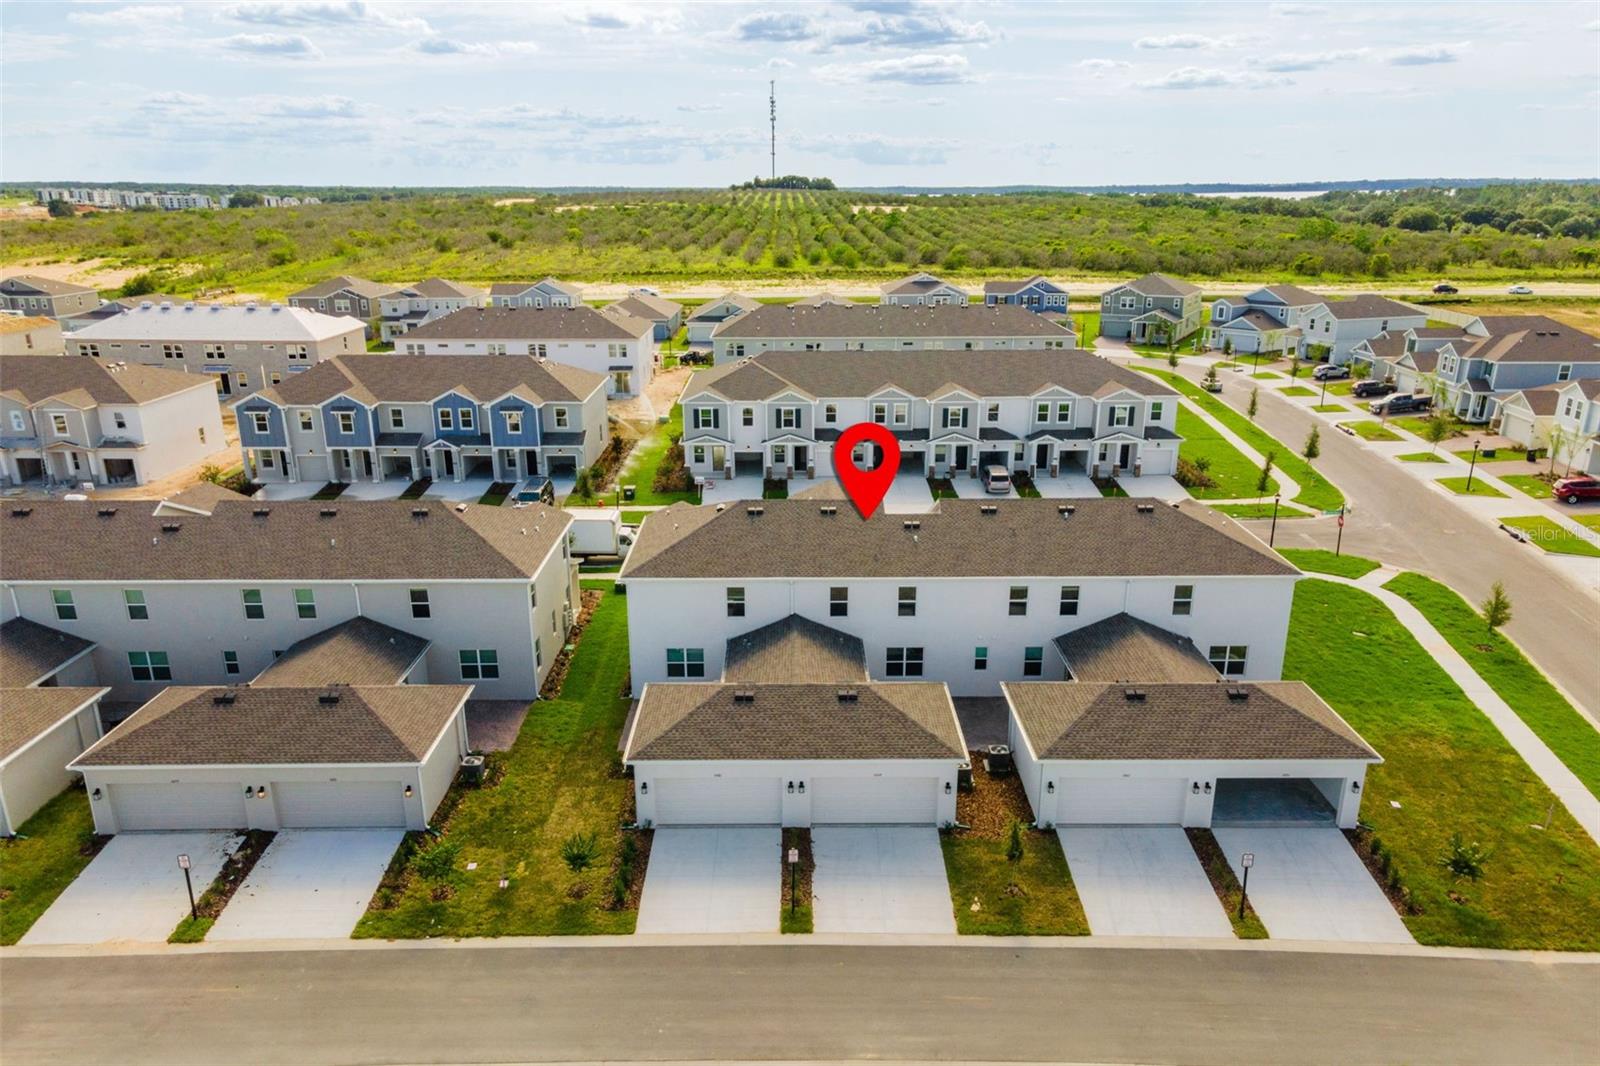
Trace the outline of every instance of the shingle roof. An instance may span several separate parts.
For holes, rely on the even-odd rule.
[[[1267,313],[1256,308],[1250,308],[1240,314],[1236,315],[1223,324],[1219,328],[1227,329],[1241,324],[1248,324],[1262,331],[1270,331],[1285,330],[1291,328],[1280,322]]]
[[[104,404],[140,404],[192,389],[216,386],[210,376],[136,364],[119,365],[83,356],[48,358],[25,355],[0,355],[0,392],[13,395],[30,405],[55,397],[67,398],[77,406],[87,399]]]
[[[1375,337],[1361,341],[1356,347],[1365,347],[1372,352],[1375,357],[1386,361],[1397,359],[1405,353],[1407,339],[1403,334],[1384,332]]]
[[[0,316],[0,334],[6,335],[53,327],[59,329],[59,323],[56,319],[45,316],[33,315],[29,316],[13,315]]]
[[[524,579],[535,574],[548,553],[561,542],[572,519],[565,511],[536,504],[517,509],[467,504],[449,505],[432,501],[219,501],[211,515],[176,518],[154,516],[144,504],[44,500],[8,504],[0,513],[0,581],[176,580],[309,580]],[[250,545],[250,564],[241,569],[240,546]]]
[[[563,308],[532,308],[518,307],[464,308],[418,326],[404,334],[407,340],[428,339],[451,340],[461,339],[516,340],[630,340],[639,338],[650,327],[649,323],[626,316],[611,317],[587,305]]]
[[[1532,413],[1545,416],[1554,415],[1558,407],[1559,395],[1567,386],[1562,383],[1524,389],[1513,395],[1520,395]]]
[[[891,386],[917,397],[933,397],[956,387],[982,397],[1027,397],[1054,386],[1080,396],[1093,396],[1110,385],[1144,396],[1176,396],[1174,391],[1159,381],[1088,353],[1074,350],[1006,349],[975,351],[944,349],[900,350],[877,352],[831,351],[768,351],[697,374],[686,388],[686,399],[706,389],[735,401],[760,401],[792,389],[813,397],[865,397]]]
[[[162,765],[411,764],[423,759],[472,691],[471,685],[394,685],[331,688],[171,687],[162,691],[76,760],[73,767]],[[330,693],[337,696],[336,702],[322,702]]]
[[[1289,306],[1303,306],[1312,305],[1324,302],[1324,297],[1303,288],[1288,284],[1276,284],[1262,287],[1267,291]]]
[[[484,296],[484,291],[473,286],[437,277],[431,277],[417,283],[400,287],[395,292],[431,298],[472,298]]]
[[[371,686],[401,684],[406,672],[427,649],[432,641],[359,615],[296,642],[251,682],[252,687],[313,687],[321,685]]]
[[[1360,294],[1346,299],[1322,302],[1321,306],[1335,319],[1345,320],[1425,317],[1425,313],[1419,309],[1375,294]]]
[[[1456,341],[1454,348],[1464,358],[1500,363],[1561,363],[1600,362],[1600,339],[1573,328],[1551,322],[1549,328],[1527,329],[1492,335],[1468,345]]]
[[[341,275],[319,282],[299,291],[290,294],[290,299],[325,299],[345,290],[370,300],[374,300],[396,293],[401,287],[393,284],[376,282],[353,276]]]
[[[666,320],[680,313],[683,309],[681,304],[648,293],[634,292],[624,298],[606,306],[625,312],[634,317],[649,320]]]
[[[1208,682],[1217,680],[1217,672],[1189,639],[1123,612],[1056,637],[1055,643],[1065,660],[1072,679],[1083,683],[1140,682]]]
[[[1303,682],[1292,682],[1141,684],[1137,686],[1075,682],[1007,682],[1001,686],[1035,754],[1041,758],[1067,760],[1290,759],[1341,759],[1380,761],[1375,751]],[[1129,692],[1143,693],[1142,699],[1129,698]]]
[[[331,315],[297,307],[175,303],[133,307],[121,313],[86,325],[72,334],[75,340],[94,342],[129,340],[170,341],[211,341],[219,339],[272,342],[314,342],[350,334],[365,328],[347,315]]]
[[[1185,503],[1175,507],[1137,499],[1092,498],[1065,502],[1050,500],[941,500],[928,513],[912,516],[878,514],[864,521],[851,508],[839,507],[830,515],[814,500],[770,500],[718,509],[677,504],[648,516],[622,570],[624,579],[766,577],[1160,576],[1200,574],[1293,575],[1299,572],[1232,521],[1203,506]]]
[[[731,638],[726,643],[723,679],[729,683],[752,684],[792,683],[865,683],[870,679],[865,665],[864,645],[862,639],[794,614],[785,618]]]
[[[1202,292],[1199,287],[1187,282],[1158,273],[1151,273],[1113,288],[1130,288],[1143,295],[1154,296],[1187,296]]]
[[[519,295],[537,287],[552,289],[574,298],[581,297],[582,287],[574,283],[563,282],[553,277],[548,276],[536,282],[505,282],[492,284],[489,291],[495,295]]]
[[[960,289],[959,287],[926,273],[917,273],[898,280],[886,283],[880,286],[880,291],[887,295],[912,295],[929,292],[942,288]]]
[[[485,403],[511,393],[534,402],[580,402],[606,383],[605,376],[565,364],[523,355],[489,356],[413,356],[390,354],[361,354],[331,358],[256,394],[287,405],[313,405],[344,394],[368,404],[428,402],[453,390]]]
[[[1037,283],[1051,284],[1041,275],[1036,275],[1018,280],[989,280],[984,283],[984,295],[1013,295]]]
[[[220,485],[209,482],[199,482],[176,494],[163,499],[160,503],[188,510],[209,514],[218,502],[226,500],[243,501],[250,497]]]
[[[871,305],[830,303],[821,305],[764,305],[717,327],[714,336],[717,340],[807,338],[839,340],[913,338],[1067,337],[1072,332],[1048,318],[1019,305]]]
[[[8,759],[23,747],[90,702],[99,698],[108,690],[100,687],[52,687],[0,689],[0,762]],[[58,771],[60,765],[49,768]]]
[[[0,281],[0,289],[10,292],[22,287],[50,295],[62,295],[92,293],[97,291],[90,286],[29,274],[8,275]]]
[[[760,301],[752,297],[736,292],[729,292],[698,307],[686,317],[689,322],[707,318],[713,321],[718,321],[731,316],[723,314],[711,315],[712,310],[724,304],[731,304],[739,309],[738,313],[751,310],[762,305]]]
[[[68,662],[95,646],[95,642],[22,618],[13,618],[0,627],[0,688],[26,688],[58,670]]]
[[[791,302],[788,306],[799,307],[818,307],[831,305],[848,306],[853,306],[854,302],[840,295],[827,291],[823,291]]]
[[[856,685],[845,689],[836,684],[757,685],[653,683],[646,687],[624,757],[625,761],[707,759],[816,759],[965,759],[964,741],[945,685],[937,683],[893,683]],[[840,700],[841,690],[855,693],[854,701]],[[735,697],[739,692],[752,695],[747,703]]]

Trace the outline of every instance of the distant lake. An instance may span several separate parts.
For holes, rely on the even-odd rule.
[[[1201,197],[1224,198],[1266,197],[1294,200],[1310,198],[1326,194],[1329,190],[1263,190],[1261,191],[1237,191],[1203,192],[1195,194]]]

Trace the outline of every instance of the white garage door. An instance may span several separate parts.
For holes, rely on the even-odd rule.
[[[826,778],[813,780],[812,822],[816,825],[843,824],[934,824],[937,816],[936,790],[939,783],[935,778],[901,778],[868,776],[857,778]]]
[[[247,823],[242,786],[231,783],[168,783],[164,784],[114,784],[108,788],[119,831],[162,830],[235,829],[245,827]]]
[[[698,778],[658,779],[653,783],[656,790],[656,825],[749,824],[753,825],[778,824],[781,820],[781,782],[775,777]]]
[[[403,793],[404,784],[399,781],[375,782],[276,782],[273,786],[281,828],[404,828],[407,823]]]
[[[1098,824],[1111,825],[1134,824],[1181,824],[1187,779],[1155,778],[1062,778],[1058,782],[1056,824]]]

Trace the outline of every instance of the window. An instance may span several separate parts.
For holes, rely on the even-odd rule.
[[[353,434],[355,427],[355,416],[353,411],[339,411],[335,413],[339,432],[343,434]]]
[[[1562,364],[1558,367],[1557,382],[1565,382],[1571,379],[1572,369],[1572,364]]]
[[[1042,676],[1043,658],[1043,646],[1030,646],[1025,648],[1023,668],[1023,677],[1035,677]]]
[[[503,355],[507,354],[507,347],[505,343],[496,343],[492,342],[487,345],[487,354],[492,355]]]
[[[396,407],[390,408],[390,424],[392,429],[403,429],[405,424],[404,408]]]
[[[881,403],[874,403],[872,409],[872,421],[877,424],[886,424],[887,420],[887,404]]]
[[[1036,421],[1040,423],[1046,423],[1050,422],[1051,406],[1048,402],[1041,402],[1036,405]]]
[[[772,446],[772,463],[776,466],[785,466],[787,463],[787,445],[776,444]]]
[[[982,671],[987,669],[988,663],[988,648],[984,646],[978,646],[974,648],[973,667],[974,671]]]
[[[65,414],[54,413],[50,415],[53,433],[58,436],[66,436],[69,432],[68,420]]]
[[[272,451],[263,451],[258,454],[258,461],[262,469],[271,470],[276,468],[276,453]]]
[[[241,593],[244,617],[251,620],[260,620],[265,618],[263,595],[261,589],[243,589]]]
[[[96,344],[83,344],[79,346],[81,354],[94,358],[98,358],[100,354],[99,346]]]
[[[1027,614],[1028,589],[1024,586],[1011,586],[1009,591],[1008,614],[1012,616],[1022,616]]]
[[[438,415],[439,426],[442,432],[454,429],[454,417],[453,410],[449,408],[438,408]]]
[[[1059,611],[1060,616],[1076,616],[1079,610],[1080,590],[1079,586],[1062,586],[1060,590]]]
[[[567,428],[569,425],[569,410],[564,407],[556,407],[554,410],[554,424],[556,428]]]
[[[149,616],[147,604],[142,590],[130,590],[124,590],[123,595],[128,616],[130,620],[148,620]]]
[[[464,431],[474,430],[475,426],[475,413],[473,408],[468,407],[458,408],[458,424],[460,429]]]
[[[57,620],[76,620],[78,616],[72,592],[68,590],[53,590],[51,594],[55,609]]]
[[[272,371],[268,373],[269,384],[274,385],[280,384],[282,381],[282,374],[277,371]]]
[[[528,353],[540,359],[547,358],[547,344],[542,342],[530,344]]]
[[[431,618],[431,606],[428,589],[409,589],[409,599],[412,617],[416,619],[424,619]]]
[[[1164,409],[1164,405],[1163,401],[1152,401],[1150,405],[1149,418],[1150,422],[1156,422],[1160,420],[1163,414]]]
[[[903,586],[898,588],[898,615],[902,617],[916,616],[917,598],[917,592],[915,587],[909,586]]]
[[[425,354],[424,345],[420,343],[411,343],[409,342],[405,344],[405,354],[412,355],[421,355]]]
[[[1240,676],[1245,673],[1247,653],[1247,646],[1209,646],[1208,657],[1211,664],[1222,676]]]
[[[1122,427],[1131,426],[1133,421],[1133,406],[1126,404],[1117,404],[1109,406],[1109,414],[1108,425],[1114,427]]]
[[[507,433],[517,435],[522,433],[522,411],[507,410],[502,412]]]
[[[838,414],[837,407],[835,404],[826,404],[824,407],[823,419],[825,423],[831,424],[836,423]]]
[[[1056,422],[1063,424],[1070,424],[1072,420],[1072,406],[1069,400],[1056,403]]]
[[[301,431],[310,432],[314,430],[314,417],[311,411],[300,411],[298,417],[299,427]]]
[[[317,617],[314,595],[314,589],[294,589],[293,593],[298,619],[313,619]]]
[[[267,411],[252,411],[250,412],[252,427],[253,431],[260,434],[267,434],[270,430],[270,417]]]
[[[919,677],[923,675],[924,648],[919,647],[887,647],[885,673],[889,677]]]
[[[168,681],[173,680],[167,653],[160,651],[129,651],[128,657],[132,679],[137,682]]]
[[[829,594],[829,613],[831,617],[848,617],[848,587],[830,587]]]
[[[184,354],[181,345],[168,343],[162,345],[162,352],[165,359],[171,360],[184,358]]]
[[[909,424],[909,404],[902,402],[896,402],[893,408],[893,425],[902,426]]]
[[[240,673],[240,666],[239,657],[237,651],[225,650],[222,654],[223,663],[225,674],[236,675]]]
[[[1136,304],[1135,298],[1130,295],[1125,295],[1120,297],[1119,304],[1120,308],[1124,310],[1130,310],[1134,308]]]
[[[964,407],[944,407],[942,411],[942,419],[941,424],[943,428],[966,428],[968,424],[968,409]]]
[[[463,680],[482,680],[497,679],[499,675],[497,651],[492,649],[468,649],[460,651],[459,656],[461,676]]]
[[[694,408],[692,412],[692,427],[697,430],[704,429],[718,429],[719,417],[719,410],[714,408]]]
[[[1173,615],[1190,615],[1192,611],[1193,585],[1176,585],[1174,589],[1172,611]]]
[[[247,374],[241,372],[235,374],[235,384],[238,389],[244,390],[249,388],[249,379]]]
[[[798,408],[788,407],[782,407],[774,409],[774,427],[780,429],[790,429],[797,428],[799,424],[800,412]]]
[[[705,674],[704,650],[700,648],[667,648],[666,653],[668,678],[703,678]]]
[[[988,423],[998,423],[1000,419],[1000,415],[1001,409],[999,403],[991,403],[987,405],[986,414],[986,419]]]
[[[726,609],[728,617],[745,617],[745,589],[741,587],[729,587],[726,591]]]
[[[696,445],[692,451],[692,461],[696,464],[703,464],[706,460],[706,450],[704,446]]]
[[[203,346],[202,350],[204,359],[210,361],[219,361],[225,358],[225,349],[223,345],[217,344],[208,344]]]

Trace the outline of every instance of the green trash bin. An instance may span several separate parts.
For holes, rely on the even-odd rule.
[[[622,497],[625,502],[630,502],[634,501],[636,494],[636,486],[631,484],[626,484],[622,486]]]

